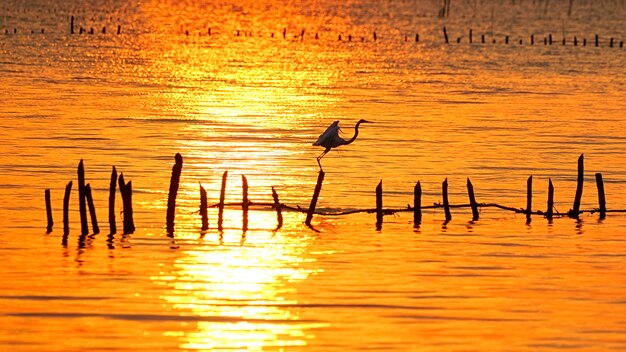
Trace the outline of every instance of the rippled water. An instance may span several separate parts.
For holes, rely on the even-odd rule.
[[[438,18],[440,1],[286,1],[252,2],[108,1],[96,4],[75,1],[63,6],[51,2],[10,0],[0,5],[0,199],[0,256],[2,260],[0,292],[0,350],[306,350],[622,350],[626,348],[625,216],[614,212],[601,221],[596,214],[584,213],[579,220],[558,217],[551,223],[537,215],[528,225],[523,215],[486,207],[474,223],[469,208],[452,209],[452,221],[445,224],[443,210],[426,210],[419,228],[408,211],[386,216],[381,231],[376,230],[374,213],[313,217],[315,232],[303,225],[305,215],[288,211],[279,231],[273,210],[251,208],[248,231],[242,232],[242,211],[236,207],[226,208],[223,232],[217,231],[217,209],[209,209],[209,231],[201,232],[198,183],[207,188],[210,205],[218,202],[222,173],[228,169],[226,202],[241,202],[241,173],[248,177],[251,201],[271,202],[271,187],[275,187],[283,203],[307,208],[317,179],[319,147],[310,146],[331,121],[340,120],[347,139],[360,117],[375,122],[361,127],[357,142],[330,152],[322,161],[326,175],[318,207],[332,212],[375,207],[374,188],[383,179],[384,207],[401,208],[413,203],[413,186],[420,180],[423,206],[441,202],[441,182],[447,177],[451,204],[467,204],[466,177],[472,179],[478,201],[526,208],[526,179],[533,174],[533,210],[545,210],[548,178],[555,184],[555,209],[566,213],[572,206],[576,185],[576,160],[585,154],[584,211],[598,207],[594,173],[603,173],[609,210],[626,209],[626,129],[624,25],[625,5],[618,1],[574,1],[568,16],[569,1],[452,1],[448,18]],[[109,235],[106,218],[111,165],[133,182],[135,233]],[[76,190],[76,165],[83,158],[103,233],[81,237]],[[167,237],[164,227],[171,168],[178,151],[184,158],[174,237]],[[64,187],[72,179],[75,183],[70,206],[71,232],[63,237],[61,208]],[[51,188],[55,227],[47,235],[43,191]],[[75,34],[70,34],[70,16],[75,16]],[[443,25],[451,42],[444,44]],[[542,44],[552,33],[554,44]]]

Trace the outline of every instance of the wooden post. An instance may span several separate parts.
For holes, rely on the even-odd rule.
[[[282,207],[279,201],[278,195],[273,186],[272,189],[272,195],[274,203],[274,208],[276,209],[277,217],[277,226],[276,230],[280,229],[283,225]]]
[[[312,220],[316,205],[321,189],[325,174],[323,170],[320,169],[316,185],[312,199],[309,208],[307,212],[307,216],[305,222],[306,225],[310,227],[311,225],[311,220]]]
[[[421,224],[422,217],[421,206],[421,197],[422,191],[420,182],[418,181],[415,186],[414,189],[414,215],[413,213],[414,219],[414,226]]]
[[[117,34],[118,36],[121,32],[121,25],[118,25],[117,30]]]
[[[549,34],[548,40],[548,44],[551,45],[552,45],[552,34]]]
[[[531,44],[532,45],[534,45],[534,34],[531,34],[530,38]]]
[[[443,32],[445,40],[445,43],[448,44],[449,42],[449,40],[447,32],[445,25],[443,28]]]
[[[530,224],[531,223],[532,209],[532,175],[528,177],[527,184],[527,196],[526,217],[526,224]]]
[[[377,186],[376,189],[376,229],[381,231],[382,227],[383,217],[383,213],[382,184],[382,179]]]
[[[116,169],[113,165],[110,181],[109,198],[109,218],[110,234],[115,234],[116,232],[115,206],[115,201],[116,185],[118,176],[117,175]]]
[[[242,177],[242,218],[243,224],[242,228],[243,232],[246,232],[248,228],[248,213],[249,209],[248,188],[248,183],[246,178],[243,174]]]
[[[71,180],[66,186],[64,195],[63,206],[63,215],[64,233],[65,235],[69,234],[69,200],[72,186],[73,182]]]
[[[85,189],[85,195],[89,211],[92,224],[93,234],[99,234],[99,227],[97,222],[97,218],[94,204],[93,200],[92,195],[90,184],[86,184]]]
[[[485,36],[483,33],[481,36],[481,40],[482,44],[485,44]]]
[[[599,37],[597,33],[595,36],[595,46],[598,47],[599,45]]]
[[[70,25],[70,34],[74,34],[74,16],[71,16]]]
[[[606,216],[606,202],[604,189],[604,185],[602,175],[601,173],[597,173],[595,174],[596,178],[596,182],[598,191],[598,198],[600,215],[600,219],[604,219]]]
[[[373,32],[373,40],[376,41],[377,41],[377,33],[375,32]]]
[[[415,36],[415,42],[419,42],[419,34],[418,32]]]
[[[554,197],[554,188],[551,179],[549,179],[548,193],[547,208],[545,215],[547,219],[551,222],[553,218],[553,211],[554,205],[553,201]]]
[[[610,39],[610,47],[612,48],[614,45],[614,39],[612,36]]]
[[[225,171],[223,174],[222,179],[220,195],[220,200],[218,206],[218,230],[221,231],[223,230],[223,214],[224,210],[225,192],[226,183],[228,172],[229,171]]]
[[[473,40],[473,34],[472,36],[473,32],[472,29],[469,29],[469,43],[472,44]]]
[[[87,210],[85,194],[85,183],[84,166],[82,158],[78,166],[78,187],[79,203],[79,207],[81,226],[81,234],[85,235],[89,233],[87,219]]]
[[[507,36],[509,35],[505,36],[505,44],[508,44],[509,42],[509,36]]]
[[[129,234],[134,232],[135,228],[133,219],[132,200],[132,181],[127,182],[126,184],[122,172],[119,177],[118,183],[120,191],[122,197],[123,207],[123,230],[125,234]]]
[[[570,211],[569,216],[574,218],[578,218],[580,211],[580,204],[582,196],[583,189],[584,175],[584,154],[581,154],[578,160],[578,170],[577,185],[574,203],[573,205],[573,209]]]
[[[208,212],[207,193],[203,186],[200,183],[200,207],[199,211],[201,216],[202,222],[202,226],[201,230],[204,231],[208,230]]]
[[[180,153],[175,154],[175,163],[172,168],[172,172],[168,197],[167,210],[166,221],[167,233],[173,233],[174,229],[175,221],[175,215],[176,199],[179,186],[180,178],[181,173],[183,164],[183,159]]]
[[[448,185],[447,178],[443,181],[442,186],[443,205],[445,214],[445,221],[446,223],[450,221],[452,219],[451,216],[448,198]]]
[[[47,233],[53,232],[52,231],[53,225],[53,221],[51,203],[51,198],[50,189],[46,189],[45,192],[46,216],[47,214]]]
[[[469,178],[467,178],[467,186],[470,203],[470,204],[472,211],[472,221],[477,221],[479,218],[478,205],[475,199],[474,190],[473,186]]]

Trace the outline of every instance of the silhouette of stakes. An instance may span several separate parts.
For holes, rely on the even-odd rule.
[[[578,170],[577,185],[573,208],[568,215],[573,218],[578,218],[580,211],[580,206],[582,195],[583,190],[584,174],[584,156],[585,155],[581,154],[578,160]]]
[[[445,214],[445,221],[446,223],[450,221],[451,221],[452,217],[451,216],[448,198],[448,183],[447,178],[443,181],[442,186],[443,205]]]
[[[242,223],[243,221],[242,227],[242,231],[245,232],[248,230],[248,213],[249,209],[248,188],[248,183],[246,178],[243,174],[242,177]]]
[[[548,193],[547,208],[545,215],[545,217],[550,221],[548,222],[552,222],[553,216],[554,201],[553,203],[554,195],[554,188],[551,179],[549,179]]]
[[[472,211],[472,221],[477,221],[479,218],[478,205],[475,199],[474,190],[473,186],[469,178],[467,178],[467,184],[468,194]]]
[[[532,220],[531,221],[532,209],[532,174],[527,180],[527,196],[526,217],[526,224],[530,224]]]
[[[604,185],[602,175],[601,173],[596,173],[595,175],[596,179],[596,183],[598,191],[598,198],[600,215],[600,219],[604,219],[606,216],[606,201],[605,196]]]
[[[74,34],[74,16],[71,16],[70,23],[70,34]]]
[[[418,181],[415,186],[414,189],[414,209],[413,207],[414,226],[417,226],[421,224],[422,217],[421,206],[421,199],[422,191],[420,182]]]
[[[383,200],[382,193],[383,195],[382,184],[382,179],[377,186],[376,189],[376,227],[377,231],[382,229],[383,217]]]
[[[129,234],[134,232],[135,228],[133,219],[132,200],[132,181],[125,183],[122,172],[119,177],[118,183],[123,203],[123,229],[125,234]]]
[[[315,209],[316,205],[321,189],[325,174],[323,170],[320,169],[316,185],[312,199],[309,208],[307,212],[307,216],[305,222],[307,226],[311,227],[311,223]]]
[[[115,204],[116,182],[118,178],[116,169],[113,165],[110,181],[109,198],[109,211],[108,213],[110,230],[110,234],[116,234]]]
[[[207,193],[203,186],[199,183],[200,189],[200,206],[199,211],[201,216],[202,222],[202,226],[201,230],[204,231],[208,230],[208,216],[207,211],[208,213],[207,206],[208,208],[207,197]]]
[[[63,217],[64,231],[64,235],[68,235],[69,233],[69,200],[73,183],[71,180],[66,186],[64,195],[63,206]]]
[[[77,174],[78,174],[78,187],[79,205],[79,209],[81,225],[81,234],[85,235],[89,233],[87,219],[87,210],[85,192],[85,185],[84,166],[82,158],[80,162],[79,162]]]
[[[85,185],[85,196],[86,198],[92,224],[93,234],[99,234],[99,227],[97,221],[96,213],[91,190],[90,184]]]
[[[449,40],[447,32],[445,25],[443,28],[443,32],[445,40],[445,43],[448,44],[449,42]]]
[[[50,189],[46,189],[45,192],[46,216],[47,214],[47,233],[53,232],[52,231],[53,225],[53,221],[51,205],[51,198]]]
[[[176,198],[179,186],[180,178],[181,173],[183,164],[183,159],[180,153],[175,154],[175,163],[172,168],[172,172],[170,186],[168,196],[168,200],[166,220],[166,224],[167,232],[171,234],[174,232],[175,216]]]
[[[226,183],[228,172],[229,171],[225,171],[223,174],[222,179],[220,195],[220,200],[218,206],[218,230],[221,231],[223,230],[223,215],[224,209],[225,193]]]
[[[274,203],[274,205],[273,205],[276,210],[277,216],[277,225],[276,230],[280,229],[283,225],[282,206],[279,201],[278,195],[273,186],[272,188],[272,195]]]

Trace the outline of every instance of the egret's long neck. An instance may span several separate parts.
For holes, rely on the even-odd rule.
[[[345,143],[346,145],[351,143],[355,141],[357,137],[359,132],[358,128],[362,121],[359,121],[355,126],[355,132],[352,138],[346,141]]]

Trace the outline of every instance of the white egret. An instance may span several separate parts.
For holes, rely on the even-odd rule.
[[[352,138],[348,140],[343,139],[339,135],[340,129],[338,120],[333,122],[319,137],[317,141],[312,145],[317,146],[322,146],[326,148],[317,159],[318,164],[322,170],[320,161],[324,156],[327,153],[333,148],[340,147],[338,146],[351,144],[357,137],[359,132],[358,128],[361,123],[370,123],[372,122],[362,119],[356,123],[355,128],[355,132]]]

